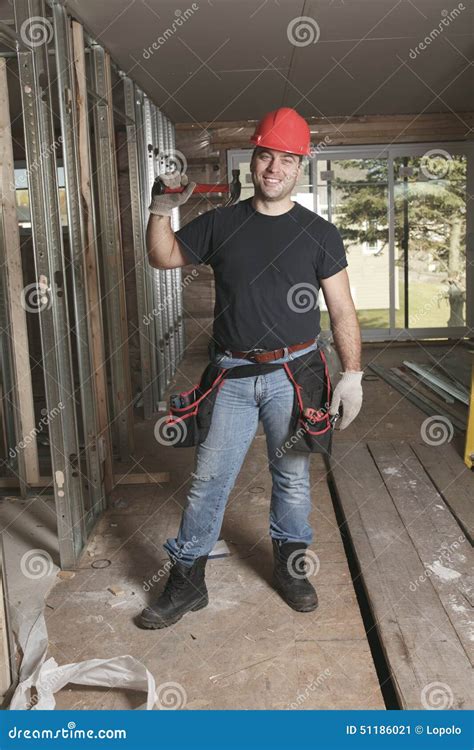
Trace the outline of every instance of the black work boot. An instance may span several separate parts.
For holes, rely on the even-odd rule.
[[[155,604],[144,609],[138,619],[139,626],[144,628],[159,629],[167,627],[177,622],[188,611],[196,611],[208,605],[208,594],[204,576],[208,554],[196,559],[191,566],[186,566],[177,559],[173,564],[163,592]]]
[[[283,542],[273,539],[274,566],[273,577],[274,586],[288,605],[296,611],[307,612],[315,610],[319,604],[315,589],[306,577],[307,568],[305,560],[306,544],[299,542]]]

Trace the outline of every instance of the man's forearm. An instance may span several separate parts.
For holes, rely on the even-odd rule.
[[[169,262],[176,240],[174,233],[171,227],[170,217],[150,214],[146,232],[146,243],[149,263],[154,267],[166,266]]]
[[[361,339],[360,328],[355,309],[349,309],[342,311],[335,316],[331,315],[331,327],[334,339],[334,343],[342,365],[343,371],[361,371]]]

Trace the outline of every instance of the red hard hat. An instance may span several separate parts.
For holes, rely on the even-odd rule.
[[[310,155],[311,138],[309,126],[303,117],[291,108],[283,107],[266,114],[257,125],[254,133],[250,140],[257,146],[300,155]]]

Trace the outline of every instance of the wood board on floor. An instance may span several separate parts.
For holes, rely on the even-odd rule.
[[[441,445],[429,445],[421,441],[411,441],[411,446],[438,491],[457,519],[463,530],[472,544],[474,540],[474,473],[469,470],[451,443],[445,443]]]
[[[331,462],[334,481],[361,571],[362,579],[401,707],[408,709],[434,708],[433,701],[441,701],[445,708],[464,709],[471,707],[471,664],[468,653],[472,648],[472,609],[470,605],[468,569],[472,562],[472,551],[462,531],[407,443],[379,442],[367,445],[335,445]],[[447,547],[450,557],[442,556]]]

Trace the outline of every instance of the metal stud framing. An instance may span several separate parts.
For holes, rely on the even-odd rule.
[[[172,304],[173,296],[173,283],[172,270],[168,269],[161,272],[161,285],[163,300],[163,314],[167,347],[166,370],[166,384],[168,385],[176,368],[175,345],[174,325]],[[164,115],[159,111],[157,111],[157,130],[159,155],[160,157],[158,163],[159,174],[165,174],[169,166],[169,153],[166,129],[164,122]]]
[[[78,128],[76,107],[70,105],[76,101],[71,28],[70,20],[62,6],[56,2],[52,4],[54,21],[54,36],[57,59],[61,61],[57,68],[59,104],[66,191],[66,198],[71,264],[76,339],[86,463],[91,505],[86,516],[86,523],[89,528],[105,507],[105,495],[101,477],[101,463],[97,440],[100,431],[98,419],[91,358],[93,335],[89,322],[87,291],[85,277],[86,238],[81,200],[79,177],[79,154],[77,140]]]
[[[155,277],[155,298],[160,299],[161,321],[161,329],[164,333],[165,353],[163,374],[164,386],[163,391],[167,386],[171,379],[173,371],[173,351],[172,324],[169,313],[169,302],[171,291],[169,281],[169,270],[160,270]],[[154,159],[155,174],[156,177],[164,173],[162,166],[162,150],[160,146],[160,114],[158,109],[154,105],[153,110],[153,137],[155,148],[155,152],[159,157]]]
[[[27,162],[36,168],[30,168],[28,173],[35,266],[37,277],[45,302],[38,313],[40,325],[47,408],[49,413],[54,409],[60,412],[50,421],[51,457],[61,563],[61,567],[74,567],[82,548],[85,538],[84,503],[84,488],[78,465],[78,435],[73,382],[65,266],[60,217],[54,135],[47,44],[26,45],[22,32],[32,17],[46,18],[44,2],[40,0],[14,0],[15,19],[19,42],[18,54]]]
[[[98,440],[99,451],[103,460],[104,484],[107,492],[111,491],[113,484],[112,449],[109,419],[107,368],[102,310],[102,297],[99,264],[96,214],[93,190],[93,172],[87,84],[86,59],[83,27],[78,21],[72,20],[72,34],[74,74],[76,89],[77,144],[79,152],[78,162],[81,205],[83,211],[85,240],[85,256],[84,261],[87,286],[88,312],[88,322],[92,333],[91,346],[91,357],[93,365],[93,377],[100,433]]]
[[[113,121],[110,57],[102,47],[94,43],[92,47],[92,87],[98,98],[93,105],[97,163],[97,172],[102,258],[104,270],[104,293],[111,378],[111,396],[110,401],[113,439],[121,459],[127,460],[133,450],[133,411],[128,350],[128,340],[120,218]]]
[[[135,85],[135,114],[138,160],[139,183],[140,189],[140,202],[143,231],[145,236],[148,217],[147,209],[150,198],[149,175],[149,160],[146,139],[144,109],[145,94]],[[141,289],[143,304],[146,308],[148,324],[145,331],[150,352],[151,402],[151,412],[154,413],[159,399],[159,386],[157,378],[157,362],[153,305],[153,287],[151,279],[151,268],[148,262],[145,262],[143,272],[143,282]],[[143,254],[146,255],[146,247],[143,247]]]
[[[161,270],[152,268],[147,261],[145,242],[145,231],[149,216],[148,211],[151,190],[155,178],[168,170],[174,144],[173,126],[141,90],[135,87],[135,104],[134,125],[130,125],[128,130],[129,152],[129,163],[132,195],[136,190],[137,178],[140,189],[138,198],[132,197],[132,219],[135,228],[141,212],[143,229],[134,230],[135,256],[137,266],[137,291],[141,330],[141,359],[150,358],[151,400],[146,402],[146,416],[156,412],[179,362],[182,356],[184,340],[182,322],[181,274],[179,269]],[[131,85],[124,76],[126,87],[126,114],[130,117]],[[178,217],[173,216],[173,229],[178,227]],[[142,320],[146,320],[146,325],[142,326]],[[144,380],[143,387],[145,393],[146,386]]]
[[[176,295],[176,278],[175,269],[170,269],[166,271],[167,277],[167,283],[168,293],[167,300],[168,320],[170,332],[170,355],[171,359],[170,368],[170,378],[175,371],[177,366],[177,330],[176,326],[177,320]],[[163,129],[163,134],[165,150],[166,169],[169,171],[172,167],[172,153],[169,128],[168,125],[168,118],[162,114],[161,117],[161,126]],[[174,228],[175,220],[176,210],[174,210],[171,222]]]
[[[184,327],[183,318],[182,275],[181,268],[172,269],[172,273],[174,281],[174,293],[173,298],[174,302],[174,306],[176,345],[176,368],[184,353]],[[169,118],[166,118],[168,133],[168,142],[171,155],[176,158],[175,129]],[[172,222],[173,230],[177,231],[180,225],[179,218],[179,210],[175,210]]]
[[[61,568],[75,568],[93,522],[105,507],[105,492],[111,490],[113,481],[109,428],[109,407],[116,448],[121,458],[128,459],[133,449],[133,422],[119,201],[114,129],[110,56],[101,46],[88,39],[91,46],[89,87],[86,77],[83,27],[69,16],[61,0],[14,0],[18,62],[23,114],[36,286],[41,303],[38,310],[47,411],[56,415],[49,422],[52,478],[39,475],[37,448],[32,440],[13,466],[23,495],[34,486],[52,487],[56,504]],[[179,357],[177,292],[178,274],[152,269],[147,260],[145,233],[151,184],[161,169],[155,158],[159,147],[171,149],[172,127],[167,123],[166,142],[160,113],[128,77],[121,73],[124,87],[138,303],[143,394],[145,418],[151,418],[158,409]],[[9,444],[20,440],[35,427],[25,310],[18,303],[24,286],[15,202],[14,169],[5,61],[0,59],[0,157],[0,175],[3,186],[0,207],[0,250],[3,264],[0,279],[0,322],[12,334],[10,343],[2,338],[3,384],[12,400],[6,417]],[[62,147],[69,240],[69,256],[64,252],[55,151]],[[54,44],[61,138],[55,140],[51,81],[48,67],[49,43]],[[88,112],[88,95],[93,102],[98,212],[94,207],[92,161]],[[74,388],[71,324],[73,322],[81,411],[79,416]],[[104,347],[102,312],[107,324],[108,362]],[[37,41],[37,23],[45,27],[45,42]],[[101,294],[98,246],[101,250],[104,290]],[[84,434],[84,465],[79,450],[79,434]],[[126,474],[121,480],[143,481],[144,476]],[[1,478],[0,486],[14,486],[14,477]],[[74,321],[69,319],[68,293],[74,310]],[[110,390],[107,394],[106,362],[111,378]],[[167,481],[167,474],[155,474],[156,481]],[[28,36],[28,25],[34,25],[34,35]]]
[[[136,89],[134,82],[130,78],[123,76],[124,91],[125,113],[128,119],[126,128],[130,182],[131,209],[134,251],[140,350],[142,388],[144,415],[145,419],[151,419],[153,412],[152,365],[155,350],[150,339],[150,331],[154,332],[153,316],[148,306],[147,279],[149,275],[145,240],[144,205],[142,186],[143,178],[140,174],[140,160],[139,149],[142,145],[141,111],[142,97]]]
[[[161,289],[161,281],[162,271],[153,268],[148,264],[149,299],[152,304],[153,321],[151,327],[153,334],[153,347],[154,355],[153,359],[154,377],[154,410],[158,411],[158,401],[163,398],[167,383],[166,375],[169,352],[169,344],[166,332],[166,326],[164,318],[164,304]],[[149,200],[156,173],[155,168],[154,113],[154,106],[146,96],[143,96],[143,123],[144,145],[145,168],[144,172],[146,197]],[[144,220],[148,222],[148,211]]]

